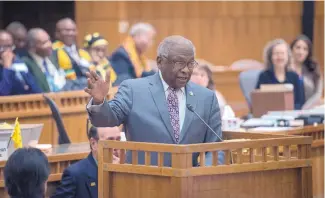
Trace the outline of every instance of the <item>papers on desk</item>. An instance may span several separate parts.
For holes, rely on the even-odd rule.
[[[263,117],[261,118],[253,118],[246,121],[242,124],[241,123],[241,127],[246,128],[266,127],[268,128],[272,127],[272,128],[276,127],[277,128],[294,127],[303,126],[304,124],[305,123],[301,120],[294,120],[288,119],[288,120],[281,118],[283,119],[279,119],[276,117]]]
[[[241,124],[241,127],[246,128],[263,127],[273,127],[275,124],[274,120],[268,120],[260,118],[253,118],[251,119],[250,119]]]
[[[324,116],[325,112],[325,106],[323,105],[312,109],[306,110],[301,110],[283,111],[270,111],[265,115],[270,116],[290,116],[296,118],[300,116],[317,116],[319,115]]]
[[[276,132],[290,130],[296,127],[255,127],[257,128],[250,129],[249,132],[253,131],[266,132]]]

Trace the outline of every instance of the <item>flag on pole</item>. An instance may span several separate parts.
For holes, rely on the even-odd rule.
[[[14,129],[13,132],[11,136],[11,138],[14,143],[14,146],[17,150],[17,148],[21,148],[23,147],[22,144],[22,139],[20,125],[18,121],[18,117],[17,116],[15,123]]]

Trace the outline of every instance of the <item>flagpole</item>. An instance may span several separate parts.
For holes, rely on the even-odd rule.
[[[11,138],[12,140],[11,135],[7,145],[7,149],[8,149],[11,142]]]

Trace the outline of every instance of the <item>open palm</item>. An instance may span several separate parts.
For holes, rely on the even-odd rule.
[[[106,73],[106,77],[105,80],[103,79],[94,71],[87,72],[86,75],[88,77],[87,82],[88,80],[88,86],[85,90],[93,99],[93,103],[96,104],[100,104],[103,102],[107,95],[109,91],[110,87],[110,71],[109,69]]]

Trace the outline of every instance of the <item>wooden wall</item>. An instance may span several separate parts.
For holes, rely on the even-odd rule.
[[[118,32],[119,21],[123,20],[128,21],[130,25],[136,22],[143,21],[153,24],[156,28],[158,33],[155,44],[148,53],[149,57],[154,59],[156,54],[156,47],[162,39],[168,35],[179,34],[186,36],[193,41],[197,49],[198,57],[209,61],[217,65],[229,65],[233,62],[240,59],[247,58],[262,60],[262,49],[269,40],[280,37],[290,41],[301,32],[301,26],[302,2],[187,2],[105,2],[90,2],[76,1],[76,20],[78,24],[79,32],[79,43],[86,33],[97,31],[102,33],[109,41],[111,45],[109,50],[114,50],[126,34]],[[323,7],[318,5],[322,3],[317,2],[317,17],[316,21],[315,36],[315,41],[320,41],[324,36],[322,25]],[[318,56],[321,56],[322,43],[315,46]]]
[[[314,42],[313,40],[314,46],[314,54],[320,64],[321,67],[324,73],[324,1],[318,1],[316,2],[315,3],[315,10],[314,29]]]

